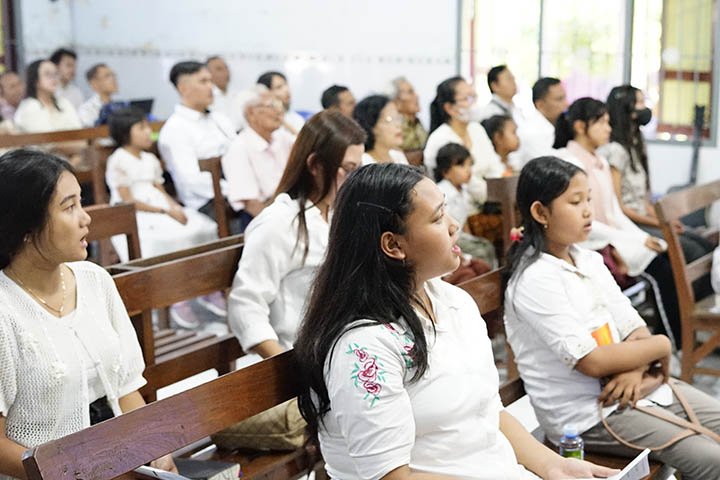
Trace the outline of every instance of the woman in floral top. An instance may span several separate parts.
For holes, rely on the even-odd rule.
[[[319,271],[295,348],[304,385],[299,401],[306,420],[317,429],[327,470],[331,478],[388,479],[440,479],[454,477],[478,479],[525,479],[536,478],[555,479],[609,476],[614,471],[577,460],[562,458],[535,440],[511,415],[503,411],[498,392],[498,376],[484,322],[471,296],[437,278],[459,266],[458,223],[446,214],[442,192],[415,167],[388,163],[366,166],[351,175],[340,190],[330,231],[327,256]]]

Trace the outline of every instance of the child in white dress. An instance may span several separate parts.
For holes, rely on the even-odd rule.
[[[141,250],[144,257],[154,256],[194,246],[217,238],[217,226],[210,218],[195,210],[184,208],[168,195],[163,186],[163,172],[160,162],[156,156],[146,151],[152,145],[151,130],[142,113],[136,110],[126,109],[115,113],[110,120],[110,133],[119,147],[109,158],[107,163],[106,180],[111,192],[110,203],[134,202],[137,210],[137,220]],[[123,236],[112,237],[112,242],[122,261],[128,261],[127,245]]]

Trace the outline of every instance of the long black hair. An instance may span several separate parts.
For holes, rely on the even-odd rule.
[[[633,151],[647,174],[648,170],[648,159],[644,139],[638,124],[632,117],[636,104],[637,94],[640,90],[630,85],[622,85],[612,89],[607,100],[607,107],[610,118],[610,124],[612,128],[610,140],[618,143],[624,147],[631,159],[630,164],[633,171],[638,171],[634,159]]]
[[[320,268],[313,286],[308,308],[300,327],[295,346],[296,358],[300,368],[302,384],[299,400],[300,410],[312,429],[316,430],[323,417],[330,410],[330,400],[324,378],[324,367],[339,338],[354,321],[365,320],[354,327],[395,322],[402,318],[414,338],[415,345],[410,353],[414,371],[411,382],[422,377],[428,365],[427,341],[422,324],[411,304],[415,289],[413,265],[387,256],[381,249],[380,240],[384,231],[401,235],[406,232],[408,216],[413,209],[414,187],[425,177],[419,168],[406,165],[384,163],[365,166],[352,173],[340,189],[330,230],[326,259]]]
[[[519,276],[523,270],[533,263],[546,250],[546,239],[543,225],[536,221],[531,214],[531,207],[534,202],[538,201],[547,208],[551,209],[551,203],[566,191],[573,177],[579,173],[585,173],[582,169],[570,163],[553,156],[545,156],[531,160],[522,168],[518,181],[516,197],[517,206],[521,214],[523,231],[523,237],[512,244],[507,254],[508,261],[503,276],[505,287],[513,276]]]
[[[29,64],[26,69],[26,97],[37,99],[37,84],[39,80],[39,71],[42,63],[47,62],[53,63],[50,60],[40,59]],[[55,107],[59,112],[61,110],[58,103],[55,95],[53,93],[52,100]]]
[[[444,107],[445,103],[455,104],[456,88],[457,84],[465,80],[460,76],[455,76],[445,80],[438,85],[435,98],[430,105],[430,126],[429,133],[431,133],[443,124],[448,122],[450,118]]]
[[[286,193],[299,204],[297,241],[294,248],[304,245],[302,264],[306,260],[309,250],[309,236],[306,219],[306,203],[312,196],[320,200],[326,197],[335,184],[338,170],[342,164],[347,148],[352,145],[362,145],[365,140],[365,133],[356,122],[337,111],[321,111],[309,119],[302,127],[294,143],[285,169],[274,196]],[[313,154],[315,163],[322,170],[322,183],[318,185],[306,161]]]
[[[37,150],[17,149],[0,156],[0,196],[3,200],[0,205],[0,269],[5,268],[22,248],[26,241],[36,241],[49,220],[49,205],[61,174],[65,171],[74,172],[69,163],[51,154]]]
[[[579,120],[584,122],[588,127],[608,112],[606,105],[602,101],[587,97],[583,97],[572,103],[567,112],[559,116],[556,126],[556,134],[553,148],[557,149],[566,147],[569,141],[575,138],[574,123]]]

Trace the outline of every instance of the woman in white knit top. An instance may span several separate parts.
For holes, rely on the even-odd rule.
[[[139,344],[120,297],[108,272],[85,261],[90,218],[80,206],[80,187],[68,163],[47,153],[17,149],[0,157],[0,198],[14,200],[0,203],[0,332],[0,479],[25,478],[21,460],[24,450],[91,426],[91,408],[107,412],[107,418],[145,405],[138,389],[146,383],[142,375],[144,364]],[[158,467],[171,470],[176,469],[169,455],[156,461]]]

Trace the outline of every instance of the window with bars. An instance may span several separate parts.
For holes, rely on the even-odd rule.
[[[463,74],[474,81],[480,102],[487,99],[490,95],[486,85],[486,73],[493,65],[507,64],[516,76],[519,92],[515,102],[526,108],[532,108],[530,88],[537,78],[545,76],[559,77],[564,83],[570,100],[590,96],[604,100],[612,87],[625,83],[630,83],[643,90],[653,111],[653,123],[643,128],[647,138],[665,141],[687,141],[692,130],[694,105],[704,105],[706,114],[703,136],[708,139],[717,130],[713,89],[715,64],[713,57],[717,38],[717,0],[511,0],[503,2],[495,0],[461,0],[462,30],[461,65]]]

